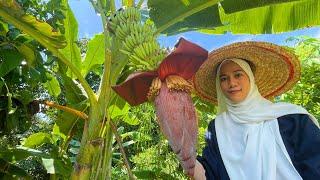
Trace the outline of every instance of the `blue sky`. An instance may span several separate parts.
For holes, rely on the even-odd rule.
[[[159,36],[159,42],[162,46],[167,47],[173,47],[174,45],[181,36],[196,43],[210,51],[219,47],[236,42],[245,41],[265,41],[273,43],[280,45],[286,45],[290,46],[293,45],[285,41],[290,37],[306,35],[311,37],[320,38],[320,26],[304,29],[278,34],[252,35],[236,35],[228,34],[220,35],[204,34],[197,32],[188,32],[173,36]],[[86,37],[90,38],[96,34],[102,32],[102,24],[100,18],[100,16],[96,14],[89,0],[69,0],[69,3],[73,11],[78,22],[79,28],[79,37],[81,38]]]

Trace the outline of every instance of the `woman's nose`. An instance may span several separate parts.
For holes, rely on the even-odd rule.
[[[230,79],[229,77],[229,87],[235,87],[237,85],[236,78],[235,80],[232,76]]]

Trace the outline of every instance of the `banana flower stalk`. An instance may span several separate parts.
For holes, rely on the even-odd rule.
[[[192,104],[191,94],[193,87],[190,81],[203,62],[207,59],[208,53],[206,50],[201,47],[182,38],[181,38],[175,46],[175,48],[169,55],[165,57],[156,70],[153,71],[139,72],[131,74],[123,83],[112,87],[114,91],[127,101],[130,105],[135,106],[148,101],[153,101],[155,105],[157,120],[163,133],[168,140],[173,152],[177,154],[179,160],[186,174],[193,176],[196,159],[196,151],[198,128],[198,121],[193,103]]]

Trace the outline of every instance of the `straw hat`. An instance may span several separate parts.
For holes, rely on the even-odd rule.
[[[301,72],[300,64],[298,58],[291,52],[289,50],[274,44],[263,42],[257,42],[249,41],[247,42],[241,42],[228,45],[213,51],[209,54],[208,58],[201,66],[194,77],[193,82],[196,93],[202,98],[211,102],[217,105],[217,99],[215,83],[216,71],[217,66],[225,59],[238,58],[248,61],[254,73],[256,84],[262,96],[268,99],[270,99],[287,91],[299,80]]]

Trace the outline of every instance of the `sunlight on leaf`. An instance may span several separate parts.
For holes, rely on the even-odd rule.
[[[88,46],[88,50],[85,57],[84,61],[82,63],[82,71],[81,71],[84,77],[87,75],[87,74],[94,66],[103,64],[105,59],[105,39],[103,34],[97,34],[89,41]]]
[[[44,83],[44,85],[48,91],[50,95],[55,96],[53,97],[58,97],[61,92],[60,86],[58,80],[52,75],[48,73],[47,74],[47,78],[49,79],[48,81]]]
[[[18,46],[17,47],[18,51],[24,56],[28,66],[31,67],[35,66],[36,62],[36,59],[35,50],[34,50],[27,44],[22,44]]]
[[[76,43],[76,42],[78,38],[78,24],[76,19],[74,15],[67,2],[67,0],[64,4],[67,8],[65,12],[65,18],[63,22],[64,23],[65,33],[65,37],[67,42],[67,46],[63,49],[61,49],[61,51],[70,62],[80,71],[81,71],[82,66],[80,49]],[[71,73],[71,69],[68,69],[67,74],[70,77],[74,79],[75,75]]]
[[[47,133],[41,132],[37,133],[35,133],[30,135],[29,137],[24,140],[22,144],[26,147],[33,148],[40,146],[43,144],[47,143],[51,143],[52,142],[51,135]]]
[[[27,33],[31,34],[38,40],[43,41],[43,43],[46,43],[51,45],[57,48],[61,48],[65,47],[66,44],[64,36],[58,31],[52,28],[48,23],[37,20],[35,17],[24,13],[22,9],[18,4],[16,1],[12,0],[9,1],[5,0],[0,0],[0,15],[2,19],[6,21]]]

